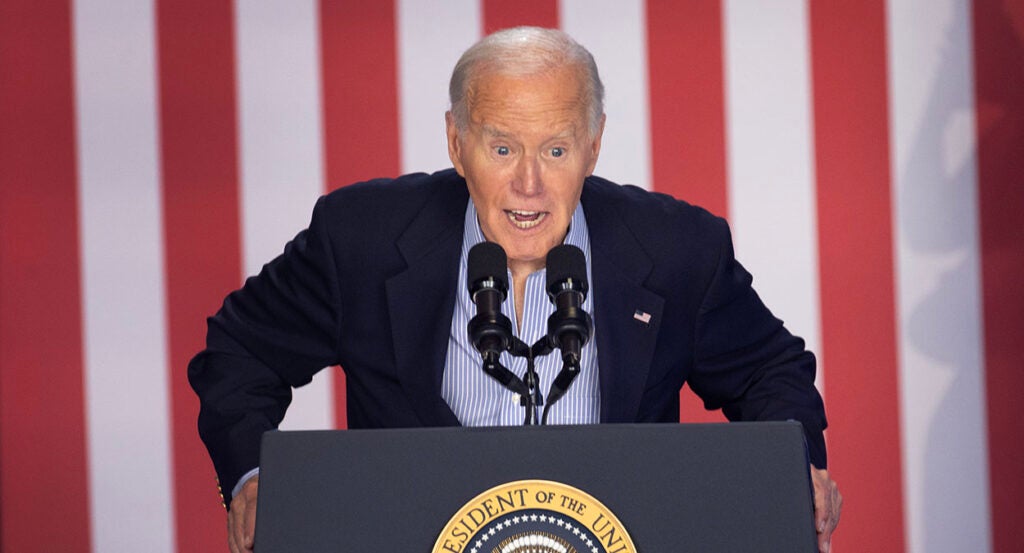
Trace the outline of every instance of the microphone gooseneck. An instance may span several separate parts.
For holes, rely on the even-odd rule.
[[[547,289],[549,298],[555,307],[555,311],[548,319],[548,338],[550,347],[560,349],[564,367],[556,377],[548,394],[542,421],[546,422],[548,411],[553,403],[563,396],[580,371],[582,350],[594,331],[591,317],[582,307],[588,291],[588,284],[586,274],[586,260],[582,251],[575,246],[563,244],[554,248],[548,253],[546,261]]]

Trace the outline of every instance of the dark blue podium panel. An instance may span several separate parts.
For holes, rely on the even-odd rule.
[[[679,424],[269,432],[263,437],[255,552],[431,552],[446,524],[473,498],[494,487],[520,480],[556,481],[587,493],[616,515],[640,553],[787,552],[816,551],[811,486],[802,430],[797,422],[766,423]],[[452,540],[445,550],[471,553],[471,545]]]

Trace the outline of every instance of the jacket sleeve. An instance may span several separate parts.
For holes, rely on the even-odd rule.
[[[690,387],[702,398],[707,409],[721,408],[728,419],[734,421],[796,420],[803,424],[811,462],[819,468],[825,468],[827,461],[823,433],[827,425],[822,400],[815,386],[815,356],[805,349],[803,340],[790,334],[779,319],[774,317],[752,288],[752,276],[735,259],[730,235],[725,221],[716,220],[723,228],[724,239],[720,248],[717,265],[699,308],[695,325],[694,366],[689,378]]]
[[[266,431],[277,428],[291,400],[291,388],[308,383],[320,368],[338,363],[337,338],[340,319],[337,270],[328,238],[327,200],[322,197],[316,206],[310,226],[287,245],[283,254],[264,266],[259,275],[249,278],[243,287],[229,295],[218,312],[207,320],[206,348],[192,359],[188,368],[188,379],[200,400],[199,431],[212,459],[221,485],[228,491],[243,474],[258,465],[261,435]]]

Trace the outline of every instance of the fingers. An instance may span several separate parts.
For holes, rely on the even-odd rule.
[[[243,546],[245,550],[252,551],[254,544],[254,532],[257,507],[256,504],[256,496],[254,492],[251,500],[248,505],[243,517],[242,529],[243,531]]]
[[[257,492],[258,476],[254,476],[244,484],[241,490],[231,501],[231,508],[228,514],[228,542],[230,553],[248,553],[252,551],[254,546],[254,533],[257,505]]]
[[[827,471],[811,466],[811,472],[814,489],[815,524],[818,535],[818,545],[820,553],[829,553],[831,537],[840,519],[843,500],[836,484],[830,477]]]
[[[238,511],[244,507],[235,505],[233,501],[232,510],[228,512],[227,521],[227,533],[229,549],[231,553],[243,553],[240,543],[240,534],[238,521],[240,517]]]
[[[236,498],[232,503],[232,507],[228,514],[228,542],[230,553],[247,553],[252,551],[253,545],[252,533],[253,533],[252,527],[246,528],[247,521],[251,519],[254,523],[255,516],[249,514],[255,512],[255,508],[250,508],[247,503]]]

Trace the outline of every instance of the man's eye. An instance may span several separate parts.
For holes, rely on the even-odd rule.
[[[563,148],[557,147],[551,149],[551,153],[552,157],[557,157],[555,158],[561,157],[564,155],[565,151]]]
[[[495,148],[495,152],[500,156],[505,156],[509,155],[510,151],[508,147],[506,146],[499,146]]]

